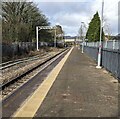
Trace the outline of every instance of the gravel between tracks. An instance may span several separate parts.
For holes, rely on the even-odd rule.
[[[2,80],[1,78],[2,83],[5,83],[20,75],[25,72],[40,64],[50,57],[51,57],[62,51],[62,49],[60,49],[55,51],[49,52],[45,55],[44,56],[40,56],[40,59],[35,60],[26,62],[26,61],[22,63],[16,65],[8,68],[4,70],[2,70],[2,78],[1,76]]]

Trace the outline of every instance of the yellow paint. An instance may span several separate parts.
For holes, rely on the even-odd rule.
[[[18,110],[13,116],[14,117],[34,117],[34,116],[38,109],[41,105],[46,96],[53,84],[55,80],[63,66],[69,56],[73,49],[73,46],[71,49],[59,63],[51,72],[43,82],[37,89],[29,99],[25,102],[23,106],[19,109]]]

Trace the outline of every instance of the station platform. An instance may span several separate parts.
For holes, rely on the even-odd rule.
[[[118,84],[115,80],[105,69],[96,69],[96,63],[84,53],[82,54],[80,49],[76,46],[69,51],[69,52],[62,60],[53,70],[46,79],[40,86],[36,91],[22,106],[15,114],[14,117],[117,117],[118,115]]]

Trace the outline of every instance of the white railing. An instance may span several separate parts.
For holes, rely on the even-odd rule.
[[[114,49],[118,50],[119,48],[119,41],[117,40],[110,40],[108,41],[104,41],[103,44],[103,48],[111,49],[115,50]],[[99,42],[86,42],[85,41],[84,46],[95,47],[99,47]],[[82,44],[81,43],[81,45],[82,45]]]

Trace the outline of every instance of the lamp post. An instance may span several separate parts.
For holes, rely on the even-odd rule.
[[[84,22],[81,22],[81,32],[82,44],[82,53],[84,53],[84,42],[83,33],[83,29],[82,24],[83,26]]]
[[[100,68],[99,69],[101,68],[100,64],[101,66],[101,56],[102,44],[102,40],[101,42],[102,38],[102,34],[103,20],[103,11],[104,5],[104,1],[102,1],[102,8],[101,15],[101,19],[100,32],[100,38],[99,45],[98,58],[98,62],[96,68]]]

